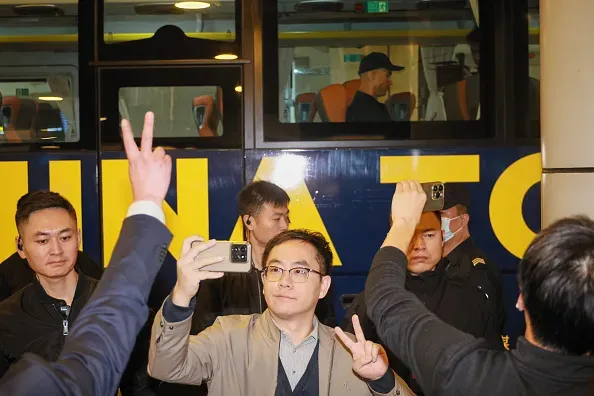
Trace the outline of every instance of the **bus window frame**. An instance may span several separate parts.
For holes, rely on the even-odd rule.
[[[177,36],[154,35],[150,38],[141,40],[109,44],[105,42],[105,0],[95,0],[96,6],[92,8],[85,8],[84,12],[86,16],[96,13],[93,18],[95,25],[93,30],[94,42],[94,61],[128,61],[161,60],[206,59],[213,59],[217,54],[232,52],[241,57],[242,41],[242,14],[243,6],[241,0],[235,0],[235,39],[231,42],[227,42],[187,37],[185,34]],[[88,1],[87,6],[92,5],[93,1]],[[154,56],[157,52],[160,56]],[[81,30],[79,27],[79,35]]]
[[[502,102],[502,95],[497,89],[497,77],[495,73],[495,15],[496,1],[480,1],[481,27],[481,119],[470,121],[445,121],[441,122],[423,121],[415,121],[371,124],[345,123],[281,123],[278,119],[278,55],[279,49],[277,7],[277,1],[263,8],[260,18],[253,24],[260,27],[261,36],[256,41],[261,40],[261,57],[254,56],[255,90],[254,100],[255,118],[255,148],[270,149],[297,148],[380,147],[406,147],[475,146],[501,145],[504,141],[505,131],[497,120],[498,113],[494,108]],[[361,135],[355,132],[361,128],[356,125],[364,125],[366,130],[374,128],[378,135],[384,135],[386,130],[395,128],[402,134],[416,130],[423,135],[432,135],[436,138],[399,140],[395,139],[369,140],[286,140],[271,141],[264,138],[284,133],[299,136],[302,130],[310,133],[340,130],[343,135]],[[276,77],[258,81],[258,73]],[[472,139],[471,134],[475,135],[478,127],[481,137]],[[461,138],[445,137],[457,134],[466,135]],[[275,39],[261,39],[273,35]]]
[[[224,114],[223,121],[223,135],[215,137],[154,137],[154,144],[178,149],[243,149],[243,127],[244,123],[243,112],[243,92],[239,93],[234,90],[237,83],[242,84],[242,70],[240,65],[220,65],[216,67],[211,66],[156,66],[134,67],[100,67],[98,73],[99,116],[107,119],[99,122],[100,151],[123,151],[123,147],[121,142],[119,122],[119,89],[129,87],[185,87],[200,86],[211,87],[216,86],[222,88]],[[150,76],[158,75],[158,79]]]
[[[12,66],[3,64],[0,68],[0,74],[3,79],[28,81],[26,80],[47,80],[48,74],[61,74],[66,75],[70,78],[71,86],[71,92],[74,99],[74,107],[76,126],[80,139],[76,142],[56,142],[50,141],[44,144],[37,142],[5,143],[0,143],[0,152],[48,152],[48,150],[94,150],[96,147],[96,138],[91,134],[83,134],[81,128],[81,119],[79,86],[79,68],[75,65],[59,65],[37,66],[33,65],[27,66],[18,65]]]

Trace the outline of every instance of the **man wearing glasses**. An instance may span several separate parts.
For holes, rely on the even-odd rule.
[[[153,324],[148,370],[151,376],[164,381],[198,385],[207,383],[210,395],[326,395],[330,396],[357,395],[413,395],[405,383],[390,370],[384,349],[379,345],[365,340],[356,316],[353,320],[356,337],[348,336],[338,328],[334,330],[320,323],[314,313],[318,300],[326,296],[331,282],[329,271],[333,259],[328,243],[321,234],[302,230],[289,230],[276,235],[267,244],[263,254],[263,292],[268,307],[262,314],[222,316],[214,324],[197,335],[190,337],[191,319],[196,303],[196,293],[202,280],[222,277],[223,273],[201,271],[202,267],[219,262],[222,258],[201,258],[200,253],[214,246],[214,241],[204,242],[198,237],[186,238],[178,264],[178,280],[171,294],[166,299]]]

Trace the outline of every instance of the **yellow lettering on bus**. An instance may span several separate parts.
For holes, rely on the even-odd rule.
[[[480,182],[480,155],[421,155],[419,156],[380,156],[380,183],[385,184],[396,183],[403,180],[418,180],[421,182],[431,182],[435,181],[448,182]]]
[[[292,154],[285,154],[275,157],[266,157],[262,159],[255,176],[253,180],[266,180],[275,183],[285,190],[289,196],[291,200],[289,207],[291,221],[290,228],[295,229],[300,228],[304,228],[319,232],[328,240],[334,257],[333,265],[338,266],[342,265],[341,261],[330,236],[316,207],[309,190],[305,182],[305,173],[308,167],[307,161],[307,157],[300,156]],[[239,217],[229,240],[242,240],[242,224],[241,219]]]
[[[9,175],[10,182],[6,187],[2,194],[2,203],[0,206],[0,222],[3,228],[3,236],[0,240],[0,260],[3,260],[14,253],[16,249],[15,241],[14,237],[18,234],[14,219],[16,208],[16,204],[21,196],[28,192],[28,161],[0,161],[0,174],[5,175]]]
[[[489,206],[489,214],[493,230],[500,243],[511,253],[517,257],[521,258],[529,244],[535,236],[534,232],[528,227],[524,219],[522,208],[524,198],[529,189],[541,180],[541,153],[536,153],[522,158],[510,165],[500,176],[494,186],[491,195]]]
[[[208,158],[181,158],[176,160],[175,170],[177,187],[176,191],[177,201],[177,213],[165,202],[163,206],[168,227],[174,236],[169,249],[172,255],[177,259],[181,251],[182,242],[186,237],[197,234],[207,239],[209,238],[208,168]],[[102,167],[103,237],[104,259],[105,266],[108,264],[129,206],[133,202],[132,191],[128,176],[128,165],[127,160],[102,160]]]
[[[79,229],[82,229],[82,205],[81,176],[81,160],[62,160],[58,161],[49,161],[49,176],[50,178],[49,189],[62,195],[73,205],[77,215],[77,224]],[[81,250],[82,248],[82,239],[81,241]]]

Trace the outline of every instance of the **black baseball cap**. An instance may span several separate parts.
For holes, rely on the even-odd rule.
[[[444,203],[443,210],[449,209],[457,205],[462,205],[469,209],[470,201],[470,195],[464,183],[445,183],[444,199]]]
[[[361,59],[358,72],[359,75],[366,72],[378,69],[386,69],[392,71],[399,71],[404,70],[404,67],[392,64],[390,60],[386,54],[377,52],[372,52]]]

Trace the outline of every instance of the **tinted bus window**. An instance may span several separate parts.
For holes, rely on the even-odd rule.
[[[0,6],[0,96],[0,144],[31,143],[46,145],[58,143],[74,143],[80,140],[78,112],[78,101],[77,2],[61,0],[50,4],[25,5],[15,2],[4,2]]]
[[[479,66],[480,40],[471,9],[449,10],[446,17],[436,18],[436,10],[417,9],[418,2],[368,1],[359,9],[354,9],[353,3],[345,3],[341,11],[310,14],[315,11],[279,0],[279,95],[280,99],[279,120],[286,123],[305,122],[381,122],[387,119],[393,121],[435,121],[480,119],[480,80]],[[374,116],[368,113],[374,111],[374,101],[383,104],[386,110],[383,115],[379,109]],[[426,21],[410,20],[410,12],[415,12],[420,20],[425,17]],[[308,24],[306,18],[313,18]]]
[[[485,138],[484,114],[481,110],[484,82],[488,73],[481,75],[480,59],[485,35],[478,28],[478,1],[454,5],[450,2],[387,1],[343,2],[301,2],[277,0],[274,21],[278,41],[270,51],[265,40],[264,67],[276,71],[279,80],[272,82],[265,80],[264,102],[265,122],[272,123],[270,117],[275,113],[275,122],[281,125],[298,124],[299,128],[265,127],[265,140],[372,139],[430,139]],[[270,97],[272,83],[276,85],[277,97]]]
[[[204,1],[174,1],[170,2],[136,1],[124,2],[120,0],[105,0],[104,7],[104,25],[105,43],[113,43],[131,41],[152,37],[158,29],[166,25],[173,25],[178,27],[189,37],[231,42],[235,41],[236,25],[236,5],[234,0]]]
[[[528,91],[529,111],[529,119],[532,121],[540,121],[540,55],[539,34],[540,26],[539,13],[538,8],[529,12],[528,16],[529,40],[529,82]]]
[[[219,87],[214,86],[188,87],[128,87],[119,89],[119,107],[120,117],[130,120],[135,136],[140,138],[145,112],[152,111],[155,115],[155,138],[162,138],[219,137],[223,135],[223,90]]]

